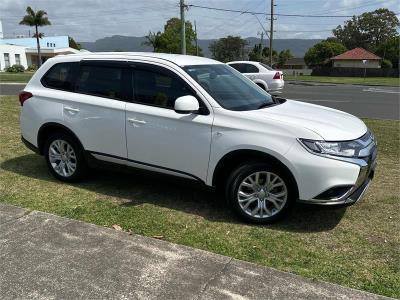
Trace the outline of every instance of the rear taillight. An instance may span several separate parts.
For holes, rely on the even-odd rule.
[[[23,106],[23,103],[27,100],[33,96],[32,93],[24,91],[23,91],[19,93],[19,97],[20,105]]]
[[[281,79],[281,75],[280,72],[276,72],[273,78],[274,79]]]

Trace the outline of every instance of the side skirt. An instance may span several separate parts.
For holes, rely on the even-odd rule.
[[[94,166],[113,167],[117,166],[121,167],[121,165],[126,167],[127,169],[131,168],[143,170],[175,176],[188,179],[193,180],[200,182],[205,185],[207,184],[203,180],[196,176],[188,173],[172,169],[154,165],[125,158],[98,152],[90,151],[86,151],[86,154],[89,165]]]

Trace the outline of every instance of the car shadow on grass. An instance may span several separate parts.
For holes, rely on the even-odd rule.
[[[216,191],[196,182],[166,175],[121,167],[92,169],[89,176],[84,182],[68,184],[72,186],[81,188],[107,196],[112,197],[112,201],[116,201],[122,206],[137,206],[145,203],[180,211],[199,216],[213,222],[225,222],[241,224],[241,222],[228,208],[224,200]],[[295,232],[316,232],[333,230],[345,214],[346,208],[339,208],[323,207],[300,204],[295,204],[292,211],[288,217],[281,221],[268,227],[272,229]],[[50,182],[59,182],[50,175],[43,158],[34,154],[29,154],[9,159],[0,164],[0,168],[20,175]]]

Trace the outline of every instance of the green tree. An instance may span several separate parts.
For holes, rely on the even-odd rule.
[[[81,50],[81,45],[75,41],[72,37],[68,37],[69,45],[69,47],[73,48],[77,50]]]
[[[253,48],[249,53],[248,56],[249,56],[249,60],[254,61],[256,61],[268,64],[270,63],[269,55],[270,55],[269,51],[269,47],[264,47],[261,52],[260,50],[261,48],[261,44],[255,44]],[[276,62],[278,59],[278,52],[275,50],[273,50],[272,53],[273,58],[273,62]]]
[[[291,53],[290,49],[285,49],[280,52],[278,56],[278,60],[277,64],[279,68],[280,67],[284,65],[289,59],[293,57],[292,53]]]
[[[151,32],[146,36],[146,41],[142,44],[153,47],[153,52],[177,53],[177,54],[181,53],[181,38],[180,34],[181,30],[181,24],[180,19],[176,18],[169,19],[164,27],[164,32],[159,32],[155,33]],[[185,22],[186,44],[186,50],[187,54],[196,55],[196,48],[194,43],[196,38],[196,34],[190,21]],[[201,55],[201,49],[199,49],[199,55]]]
[[[400,24],[400,23],[395,14],[395,13],[385,8],[381,8],[371,12],[364,13],[358,16],[354,16],[349,20],[345,22],[344,26],[339,25],[333,31],[334,36],[345,46],[349,49],[352,49],[356,47],[362,47],[373,52],[379,47],[379,45],[398,35],[397,28]]]
[[[35,36],[37,41],[38,59],[39,66],[41,65],[41,61],[40,44],[39,40],[41,37],[40,38],[40,33],[38,31],[38,27],[49,25],[51,25],[50,21],[48,19],[47,14],[44,10],[39,10],[35,12],[29,5],[26,10],[26,14],[20,22],[19,24],[21,25],[25,25],[35,27]]]
[[[377,48],[376,53],[378,55],[384,59],[386,59],[390,61],[393,67],[398,68],[399,68],[399,64],[400,54],[399,50],[400,48],[400,37],[398,36],[397,36],[390,39],[386,42],[382,44]]]
[[[226,36],[228,37],[221,38],[217,40],[212,42],[209,46],[213,58],[219,61],[225,62],[237,60],[241,60],[245,58],[245,46],[247,45],[247,41],[239,36]]]
[[[340,43],[332,41],[324,40],[310,48],[309,48],[305,54],[304,59],[307,65],[319,65],[326,64],[327,60],[346,51],[346,47]]]
[[[158,49],[159,49],[163,46],[160,45],[160,38],[161,32],[157,32],[157,33],[149,31],[149,34],[146,36],[145,37],[146,40],[142,43],[143,45],[148,46],[153,48],[153,52],[157,52],[157,48]],[[162,52],[160,51],[159,51],[158,52]]]

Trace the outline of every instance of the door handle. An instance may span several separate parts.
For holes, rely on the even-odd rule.
[[[128,118],[128,122],[133,123],[131,124],[135,123],[142,124],[146,124],[146,121],[142,120],[138,120],[134,118],[130,118],[129,120]]]
[[[76,113],[80,111],[79,109],[66,106],[65,108],[64,106],[64,110],[71,112],[72,112]]]

